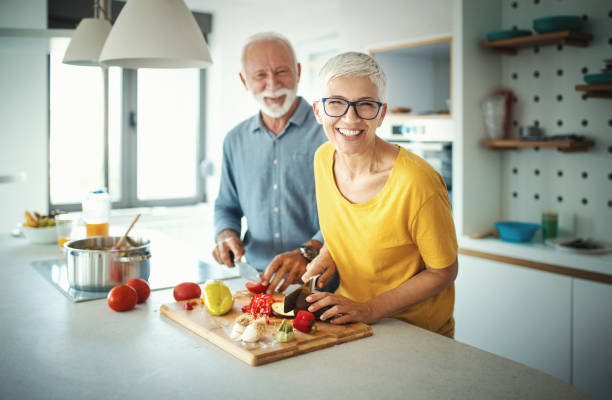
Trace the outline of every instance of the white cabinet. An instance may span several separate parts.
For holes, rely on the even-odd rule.
[[[573,292],[573,385],[597,399],[609,399],[612,395],[612,285],[605,284],[578,279],[574,279]]]
[[[538,369],[569,383],[571,376],[571,292],[572,278],[471,256],[459,255],[459,274],[456,281],[455,316],[456,324],[455,339],[465,343]]]

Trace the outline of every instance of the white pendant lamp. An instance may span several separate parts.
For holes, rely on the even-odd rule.
[[[62,62],[66,64],[85,66],[100,66],[98,59],[101,51],[104,45],[108,35],[111,30],[111,25],[106,19],[100,18],[84,18],[78,25],[74,33],[64,56]]]
[[[205,68],[212,64],[210,53],[201,31],[194,17],[183,0],[128,0],[118,16],[101,52],[99,61],[106,66],[117,66],[125,68]]]

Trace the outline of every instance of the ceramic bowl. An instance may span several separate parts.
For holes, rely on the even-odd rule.
[[[595,84],[612,83],[612,73],[599,73],[597,74],[590,74],[584,75],[583,79],[587,83],[591,84]]]
[[[528,242],[532,240],[536,232],[541,226],[537,224],[511,221],[503,221],[494,223],[494,225],[502,240],[512,242]]]
[[[493,41],[518,37],[526,36],[531,35],[531,31],[527,30],[520,30],[505,30],[495,31],[487,33],[487,41]]]
[[[563,31],[580,31],[582,27],[582,18],[579,16],[563,15],[561,16],[555,16],[539,18],[533,21],[533,29],[539,34]]]
[[[57,231],[55,226],[43,227],[39,227],[35,228],[22,225],[20,229],[24,235],[31,243],[36,244],[40,244],[57,243]]]

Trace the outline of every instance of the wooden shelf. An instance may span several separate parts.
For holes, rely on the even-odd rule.
[[[587,47],[593,39],[593,35],[587,33],[568,31],[561,31],[552,33],[524,36],[515,38],[492,41],[486,41],[481,43],[482,46],[498,53],[514,55],[518,52],[518,49],[523,48],[539,46],[554,45],[559,44],[578,47]]]
[[[576,91],[586,91],[586,98],[603,98],[612,99],[612,83],[608,84],[590,84],[576,85],[575,88]]]
[[[576,141],[568,140],[559,140],[555,141],[551,140],[537,141],[509,140],[487,140],[482,140],[482,144],[492,150],[515,150],[519,148],[532,148],[539,147],[556,148],[560,151],[565,153],[572,152],[585,152],[594,145],[594,140],[580,140]]]

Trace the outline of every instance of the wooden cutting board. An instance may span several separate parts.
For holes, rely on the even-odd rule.
[[[313,334],[306,334],[295,330],[295,340],[288,343],[279,343],[274,340],[274,334],[281,322],[280,318],[270,317],[266,335],[256,343],[246,343],[234,340],[229,337],[235,319],[242,314],[241,307],[250,302],[251,295],[246,290],[234,293],[235,301],[232,311],[222,316],[215,316],[208,312],[204,304],[199,300],[190,300],[198,303],[193,306],[193,310],[184,310],[184,301],[167,304],[163,304],[160,308],[161,313],[181,325],[206,339],[249,365],[259,365],[336,345],[342,343],[373,335],[372,327],[363,323],[357,323],[342,325],[334,325],[326,322],[316,321],[317,331]]]

